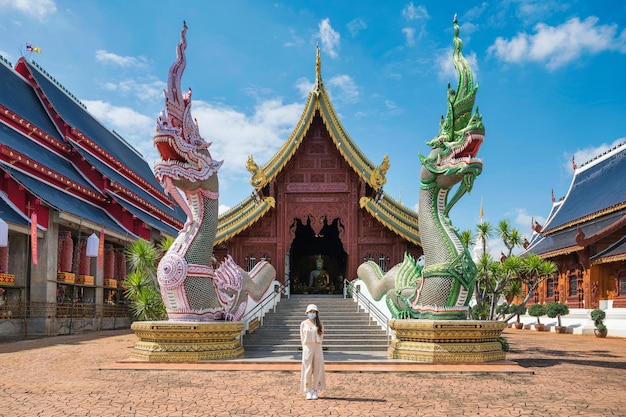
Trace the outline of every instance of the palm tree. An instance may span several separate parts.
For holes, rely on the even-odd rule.
[[[131,302],[130,307],[135,317],[140,321],[159,320],[164,319],[166,315],[166,311],[159,291],[154,285],[149,275],[136,270],[127,275],[125,281],[126,291],[126,295]]]
[[[131,302],[130,307],[136,317],[140,320],[161,320],[166,318],[166,312],[160,292],[156,273],[158,262],[174,240],[170,238],[166,238],[159,243],[157,247],[152,243],[142,239],[138,239],[126,248],[126,252],[127,258],[131,272],[127,275],[125,280],[126,290],[126,295]]]
[[[517,246],[522,246],[524,241],[523,235],[516,229],[511,227],[509,221],[505,219],[500,222],[495,232],[497,236],[501,238],[504,244],[508,251],[507,256],[511,256],[513,249]]]
[[[475,245],[476,241],[473,234],[470,230],[465,230],[460,233],[460,237],[461,241],[464,245],[464,246],[468,248]]]
[[[477,225],[477,235],[476,242],[481,242],[482,246],[482,253],[487,253],[487,243],[488,239],[492,237],[494,232],[493,226],[487,222],[482,222]]]
[[[558,272],[558,266],[552,261],[543,259],[539,256],[535,254],[530,254],[522,258],[522,263],[520,277],[523,283],[527,288],[527,293],[525,298],[522,303],[524,306],[534,294],[540,283],[549,278],[554,278]]]
[[[489,299],[486,298],[489,291],[489,266],[493,260],[487,252],[487,241],[493,234],[493,228],[490,223],[481,221],[476,227],[477,233],[475,244],[480,244],[480,257],[477,263],[478,271],[474,292],[476,301],[478,306],[478,310],[482,312],[481,315],[489,311]]]
[[[137,239],[130,245],[126,249],[127,260],[131,271],[145,271],[153,281],[155,287],[159,288],[156,276],[157,261],[160,256],[160,250],[153,244],[143,239]]]

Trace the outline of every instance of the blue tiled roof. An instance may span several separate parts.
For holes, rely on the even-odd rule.
[[[591,256],[591,261],[603,258],[607,258],[626,254],[626,235],[619,240],[607,248],[603,251],[592,257]]]
[[[146,200],[164,212],[170,214],[184,223],[186,217],[179,219],[180,214],[156,198],[151,194],[147,192],[121,174],[92,155],[80,148],[76,148],[80,155],[86,159],[90,165],[94,167],[109,179],[116,182],[125,187],[138,196]]]
[[[92,205],[47,184],[5,165],[1,165],[2,169],[9,173],[15,180],[27,189],[33,194],[49,205],[60,211],[69,213],[116,232],[129,235],[135,237],[133,233],[124,228],[108,215],[106,211],[101,208]]]
[[[525,251],[524,254],[533,253],[539,255],[561,250],[566,248],[578,246],[575,239],[577,232],[577,227],[574,226],[543,236]],[[621,210],[580,225],[580,228],[587,238],[619,220],[626,214],[626,210]]]
[[[544,227],[544,233],[587,216],[626,202],[626,146],[621,146],[621,150],[617,150],[590,163],[588,167],[581,167],[575,174],[574,179],[566,198],[556,214]]]
[[[156,229],[166,233],[174,237],[178,235],[178,230],[159,220],[140,209],[116,195],[112,193],[110,195],[124,208],[141,220]]]
[[[26,226],[30,224],[30,221],[18,210],[8,203],[8,196],[4,192],[0,192],[0,218],[6,222]]]
[[[12,69],[0,63],[0,103],[50,135],[52,137],[61,142],[64,139],[50,119],[41,102],[32,88],[21,76]]]
[[[37,162],[66,177],[97,194],[101,194],[100,191],[95,189],[77,170],[68,160],[31,140],[20,133],[1,123],[0,124],[0,144],[5,145]]]
[[[36,67],[25,61],[37,82],[63,120],[97,143],[100,147],[112,155],[126,166],[131,168],[140,176],[157,189],[161,188],[147,162],[114,134],[104,126],[80,105],[70,97]]]

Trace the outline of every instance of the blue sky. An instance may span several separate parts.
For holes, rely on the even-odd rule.
[[[456,76],[452,63],[452,18],[458,14],[464,54],[472,66],[478,87],[477,101],[487,132],[479,155],[484,161],[483,173],[476,179],[472,193],[461,200],[449,214],[459,229],[476,229],[482,198],[486,221],[496,224],[506,218],[528,238],[532,216],[542,224],[550,210],[552,189],[557,199],[565,195],[572,179],[572,155],[578,165],[626,139],[626,87],[623,81],[626,65],[626,2],[600,0],[596,1],[509,0],[488,2],[330,1],[288,1],[0,0],[0,54],[13,63],[23,54],[37,62],[86,105],[97,118],[131,142],[152,166],[157,156],[151,141],[156,117],[163,106],[163,90],[184,19],[188,25],[187,67],[181,84],[193,88],[193,111],[204,138],[212,142],[212,157],[225,161],[220,171],[221,206],[233,207],[251,192],[244,160],[251,154],[259,164],[265,163],[288,137],[299,118],[314,80],[316,44],[321,47],[323,80],[347,131],[372,162],[379,164],[387,153],[391,162],[384,191],[416,210],[420,165],[418,154],[430,151],[425,144],[437,134],[440,117],[445,114],[447,82],[456,88]],[[26,42],[41,47],[42,54],[26,54]],[[491,242],[492,252],[499,253],[497,242]]]

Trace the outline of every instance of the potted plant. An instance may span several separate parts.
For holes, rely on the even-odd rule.
[[[546,304],[545,309],[546,315],[551,318],[557,318],[558,325],[555,328],[555,332],[560,333],[565,333],[568,326],[562,326],[561,320],[561,316],[569,314],[569,309],[566,304],[561,302],[554,301]]]
[[[516,329],[523,329],[524,325],[525,324],[521,323],[520,316],[521,315],[526,313],[527,309],[524,304],[522,306],[515,304],[511,304],[508,309],[508,313],[511,314],[516,314],[516,320],[513,324]]]
[[[606,316],[605,310],[597,309],[593,309],[590,314],[591,318],[594,322],[595,329],[594,330],[594,334],[598,337],[603,338],[607,336],[608,331],[606,326],[603,322]]]
[[[545,327],[545,325],[541,323],[540,322],[540,316],[546,315],[545,314],[545,308],[542,304],[536,303],[531,305],[528,309],[528,314],[534,317],[536,317],[537,321],[535,325],[535,330],[539,331],[543,331]]]

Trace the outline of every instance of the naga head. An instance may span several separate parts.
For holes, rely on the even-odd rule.
[[[212,185],[217,188],[217,172],[223,161],[214,161],[208,150],[210,143],[205,141],[200,135],[197,122],[191,115],[191,89],[183,94],[180,87],[182,74],[186,65],[185,51],[186,47],[186,35],[187,25],[184,24],[181,34],[181,39],[177,46],[177,58],[171,66],[168,75],[168,83],[167,88],[164,92],[165,98],[165,108],[160,114],[157,120],[156,130],[153,136],[153,142],[162,159],[155,164],[155,176],[164,184],[172,184],[186,190],[192,190],[202,186]]]
[[[476,157],[479,149],[483,142],[485,130],[478,109],[472,113],[476,93],[478,87],[473,85],[473,78],[471,68],[462,54],[462,40],[458,37],[459,27],[455,15],[454,22],[454,63],[458,76],[458,88],[456,92],[448,86],[448,109],[446,117],[442,117],[438,135],[432,140],[427,143],[432,149],[428,156],[419,155],[422,162],[422,170],[421,175],[422,185],[427,187],[435,181],[441,188],[450,188],[462,181],[463,192],[470,191],[475,177],[482,172],[482,161]]]

